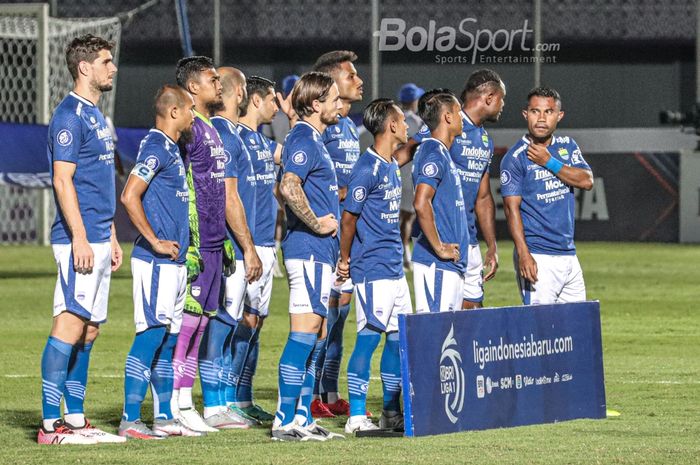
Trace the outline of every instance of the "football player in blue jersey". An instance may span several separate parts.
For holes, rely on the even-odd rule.
[[[582,301],[586,299],[585,285],[574,242],[574,221],[575,209],[574,188],[592,190],[594,180],[592,170],[583,157],[580,149],[574,140],[567,136],[555,136],[554,132],[564,116],[559,93],[550,87],[538,87],[529,91],[523,116],[527,122],[528,132],[507,152],[501,163],[501,189],[510,233],[515,245],[514,262],[518,283],[524,304],[546,304]]]
[[[270,123],[278,110],[273,82],[253,75],[245,81],[245,96],[238,109],[240,114],[236,128],[236,136],[247,156],[245,162],[239,160],[240,171],[245,178],[238,182],[239,191],[250,225],[252,250],[262,263],[258,279],[240,281],[235,275],[227,280],[226,310],[238,322],[231,341],[232,354],[228,406],[239,415],[261,421],[270,422],[274,417],[254,403],[252,380],[256,373],[259,350],[259,338],[264,320],[268,314],[273,282],[273,271],[277,258],[274,237],[278,204],[274,192],[276,179],[275,168],[275,156],[278,161],[282,146],[270,140],[257,130],[260,125]],[[244,259],[249,252],[245,250],[241,252]]]
[[[290,333],[279,363],[279,401],[271,432],[272,440],[291,441],[323,440],[342,437],[319,426],[311,417],[310,406],[312,399],[318,353],[325,344],[328,303],[331,289],[333,270],[338,257],[337,219],[339,215],[338,186],[333,163],[322,141],[322,134],[326,127],[338,122],[338,111],[342,108],[338,88],[329,74],[310,72],[301,77],[293,89],[291,99],[296,115],[301,118],[294,126],[286,138],[282,156],[283,172],[280,184],[280,191],[286,205],[288,228],[283,243],[283,250],[289,285]]]
[[[415,189],[414,207],[417,219],[413,227],[414,249],[412,256],[414,275],[414,291],[417,312],[455,311],[462,308],[463,292],[463,278],[466,270],[469,239],[469,233],[466,222],[466,214],[460,175],[448,151],[455,138],[462,133],[463,126],[459,103],[454,95],[442,88],[427,92],[420,98],[418,107],[419,115],[430,130],[430,137],[425,137],[417,149],[413,162],[412,176]]]
[[[489,171],[494,145],[492,140],[483,126],[484,122],[497,122],[503,110],[506,92],[505,85],[497,73],[488,69],[480,69],[470,74],[461,94],[463,129],[462,133],[456,137],[450,149],[450,155],[457,168],[461,178],[463,195],[465,202],[470,239],[467,269],[465,273],[463,292],[463,308],[477,308],[482,306],[484,296],[483,281],[492,279],[495,275],[498,267],[498,259],[495,229],[495,204],[491,193]],[[409,152],[430,132],[426,125],[398,152]],[[483,237],[488,248],[483,261],[479,247],[476,225],[477,219]],[[488,271],[484,276],[484,260]]]
[[[100,442],[124,442],[125,439],[93,427],[85,417],[83,407],[91,348],[99,332],[99,325],[106,321],[111,273],[121,267],[122,255],[113,222],[116,202],[114,173],[114,142],[109,128],[97,105],[102,94],[112,89],[114,76],[117,70],[111,53],[114,43],[89,34],[72,40],[65,51],[67,65],[74,81],[73,89],[56,108],[49,124],[47,155],[49,160],[56,207],[56,217],[51,230],[51,242],[58,269],[58,277],[54,293],[53,326],[42,356],[42,424],[37,437],[39,444],[94,444]],[[65,399],[66,418],[61,419],[60,404]]]
[[[110,52],[114,44],[99,37],[88,34],[72,40],[66,48],[66,63],[73,79],[73,89],[56,108],[49,124],[47,152],[56,203],[56,218],[51,229],[51,243],[58,270],[53,310],[53,324],[41,361],[43,423],[37,437],[39,444],[94,444],[98,442],[124,442],[124,438],[103,431],[92,426],[85,417],[83,406],[91,348],[99,332],[99,325],[107,320],[110,275],[121,266],[122,255],[113,222],[116,203],[114,179],[114,140],[104,117],[97,106],[102,94],[111,90],[116,69]],[[61,418],[61,398],[65,399],[65,420]]]
[[[125,398],[123,414],[119,429],[119,436],[137,439],[161,439],[168,436],[201,436],[205,434],[191,430],[173,416],[170,406],[174,374],[172,364],[173,353],[181,325],[187,285],[186,253],[189,243],[188,191],[185,167],[176,141],[184,134],[188,134],[194,120],[194,99],[181,87],[166,85],[158,90],[155,101],[156,117],[155,128],[150,130],[141,143],[135,166],[128,179],[121,196],[121,201],[139,234],[135,242],[131,260],[133,281],[134,317],[136,329],[135,338],[126,360],[125,375]],[[154,420],[152,430],[141,421],[141,406],[149,384],[153,387]]]
[[[400,108],[391,99],[379,99],[370,103],[363,113],[363,125],[374,137],[374,144],[361,155],[351,174],[341,222],[343,231],[337,273],[340,279],[352,278],[355,286],[357,321],[357,339],[348,367],[348,384],[350,404],[350,416],[345,426],[346,433],[379,429],[366,417],[366,399],[370,377],[370,366],[372,355],[380,341],[382,332],[387,334],[380,367],[384,396],[383,412],[379,422],[379,428],[403,429],[403,418],[400,407],[400,372],[398,326],[398,314],[412,312],[409,289],[404,273],[402,260],[403,250],[400,228],[401,177],[398,163],[391,157],[399,145],[406,142],[408,137],[408,125]]]
[[[359,76],[353,62],[357,60],[357,55],[353,51],[339,50],[326,53],[319,57],[313,67],[314,71],[327,73],[332,76],[338,88],[342,105],[337,123],[327,127],[323,133],[323,141],[334,164],[339,188],[338,192],[341,208],[346,196],[350,174],[360,154],[359,134],[356,126],[349,115],[352,103],[362,100],[363,90],[363,81]],[[330,417],[349,414],[349,403],[338,395],[338,380],[343,352],[343,328],[349,312],[353,288],[352,282],[349,278],[341,284],[335,280],[329,303],[327,344],[319,356],[317,378],[312,405],[312,415],[317,418]]]

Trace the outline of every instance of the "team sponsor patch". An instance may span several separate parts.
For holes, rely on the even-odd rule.
[[[359,202],[363,201],[366,197],[366,189],[362,186],[357,186],[353,191],[353,199],[358,202]]]
[[[298,165],[305,165],[307,161],[308,157],[304,151],[299,151],[295,153],[291,156],[293,163],[297,164]]]
[[[510,173],[506,170],[502,171],[500,178],[501,184],[502,185],[506,185],[510,182],[512,178]]]
[[[429,162],[423,166],[422,171],[423,175],[430,177],[432,177],[436,176],[438,172],[438,168],[436,164],[433,162]]]
[[[143,163],[152,170],[155,171],[159,166],[160,162],[158,158],[154,155],[150,155],[145,158]]]
[[[63,146],[67,146],[71,144],[73,140],[73,138],[72,134],[69,130],[65,129],[62,129],[57,135],[57,141],[59,145]]]
[[[580,149],[576,148],[572,154],[572,164],[579,164],[583,163],[582,153],[581,153]]]

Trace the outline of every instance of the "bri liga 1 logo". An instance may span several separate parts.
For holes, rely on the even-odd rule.
[[[458,416],[463,409],[465,397],[465,377],[462,365],[462,359],[458,349],[457,341],[454,337],[454,327],[452,326],[442,345],[442,350],[439,367],[440,381],[440,392],[444,399],[444,406],[445,412],[448,418],[454,425],[458,420]]]

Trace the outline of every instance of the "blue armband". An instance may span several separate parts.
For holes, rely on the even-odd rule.
[[[550,157],[550,158],[544,166],[546,168],[551,171],[554,175],[557,175],[564,165],[562,162],[555,158],[551,156]]]

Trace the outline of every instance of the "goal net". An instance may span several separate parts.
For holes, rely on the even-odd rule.
[[[89,33],[100,36],[115,43],[112,53],[116,64],[118,62],[121,25],[119,18],[57,18],[49,16],[48,4],[0,4],[0,117],[3,122],[27,124],[48,124],[53,110],[72,87],[73,81],[65,63],[64,48],[72,38]],[[30,189],[0,183],[0,244],[33,242],[48,243],[49,230],[55,210],[50,189]],[[111,117],[114,109],[115,91],[104,94],[99,106],[105,115]]]

